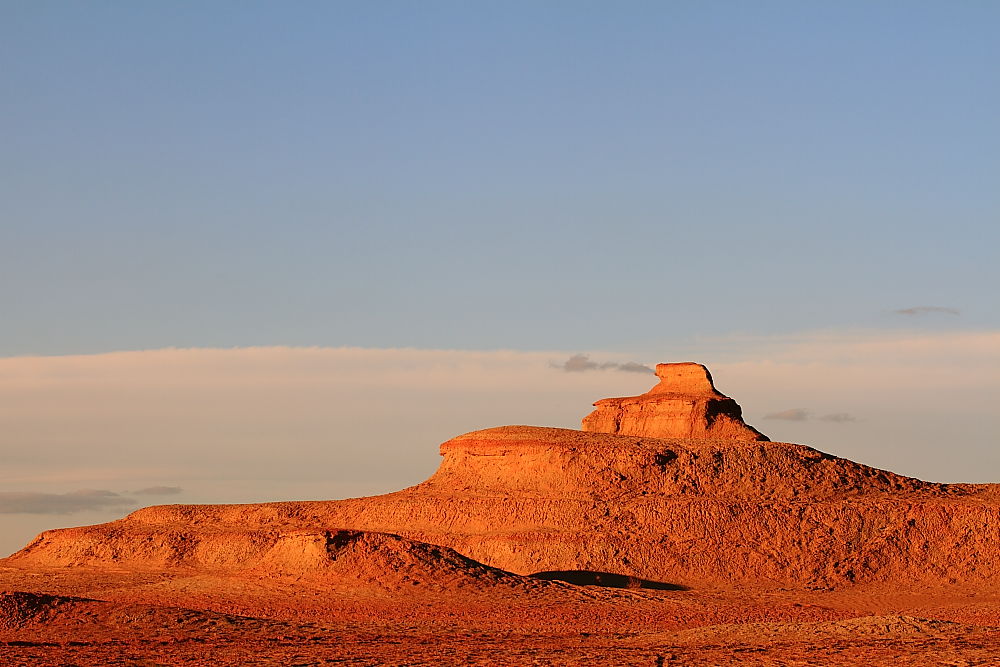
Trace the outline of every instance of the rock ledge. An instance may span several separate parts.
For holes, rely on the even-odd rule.
[[[656,374],[661,381],[649,391],[639,396],[602,399],[593,404],[597,408],[582,420],[582,431],[657,438],[682,438],[769,441],[768,437],[743,421],[741,408],[734,400],[725,396],[716,389],[708,369],[700,363],[657,363]]]

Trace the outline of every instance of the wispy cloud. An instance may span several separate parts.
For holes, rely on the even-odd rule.
[[[767,414],[763,418],[767,420],[801,421],[805,421],[810,418],[810,414],[808,410],[797,408],[793,408]]]
[[[158,496],[169,495],[179,495],[184,490],[180,487],[176,486],[152,486],[146,488],[140,489],[133,492],[134,495],[154,495]]]
[[[626,362],[624,363],[618,364],[616,370],[627,372],[652,373],[655,371],[650,367],[636,362]]]
[[[933,313],[939,313],[953,315],[959,315],[960,311],[954,307],[934,306],[916,306],[908,308],[894,310],[893,312],[900,315],[913,316],[923,315]]]
[[[834,422],[839,423],[856,421],[856,419],[853,415],[843,412],[838,413],[833,413],[822,416],[818,418],[823,421]]]
[[[592,361],[586,354],[577,354],[570,357],[564,362],[560,364],[552,364],[553,367],[561,369],[567,372],[580,372],[592,370],[613,370],[626,372],[653,373],[653,369],[648,366],[635,362],[600,362]]]
[[[769,420],[778,420],[800,422],[815,419],[822,421],[840,423],[856,421],[854,416],[846,412],[832,413],[814,417],[812,413],[808,410],[803,408],[793,408],[767,414],[762,418]]]
[[[133,506],[137,504],[135,500],[107,490],[79,490],[62,494],[31,492],[0,492],[0,514],[69,514],[84,511]]]

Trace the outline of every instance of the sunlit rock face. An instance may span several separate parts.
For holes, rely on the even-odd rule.
[[[601,399],[594,404],[596,409],[582,420],[583,431],[658,438],[682,438],[768,441],[767,437],[743,421],[741,408],[734,400],[717,391],[707,368],[699,363],[664,363],[656,365],[656,375],[661,381],[649,391],[639,396]]]
[[[699,588],[734,586],[801,589],[908,583],[921,586],[958,585],[995,589],[1000,576],[1000,485],[937,484],[905,477],[826,454],[800,444],[772,442],[742,421],[739,405],[716,390],[707,369],[697,363],[658,365],[659,384],[642,396],[600,400],[581,430],[514,425],[473,431],[442,443],[440,469],[423,483],[393,493],[365,498],[238,505],[170,505],[145,508],[110,524],[47,531],[15,555],[0,562],[0,591],[5,567],[28,572],[94,571],[109,577],[150,575],[184,582],[179,576],[229,577],[284,596],[278,575],[344,590],[411,591],[415,585],[451,590],[532,588],[522,577],[538,573],[592,573]]]

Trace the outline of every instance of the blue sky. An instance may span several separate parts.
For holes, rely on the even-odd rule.
[[[436,444],[463,431],[509,423],[575,427],[597,398],[643,392],[651,377],[611,370],[606,364],[704,361],[763,433],[902,473],[943,481],[1000,480],[996,407],[1000,400],[1000,39],[1000,4],[993,2],[187,2],[0,0],[0,543],[0,556],[54,525],[104,521],[149,502],[245,502],[379,493],[421,481],[438,465]],[[566,373],[560,364],[583,352],[602,370]]]
[[[996,304],[1000,155],[1000,45],[994,37],[1000,9],[995,3],[621,3],[49,2],[1,3],[0,294],[7,315],[0,337],[0,355],[59,354],[173,346],[312,345],[486,349],[624,349],[734,331],[755,334],[830,328],[911,326],[891,310],[919,305],[953,306],[962,317],[925,317],[920,326],[990,328],[1000,325]]]

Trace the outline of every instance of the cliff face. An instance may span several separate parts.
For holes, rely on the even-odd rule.
[[[709,372],[703,365],[694,363],[672,363],[656,365],[656,374],[660,379],[659,384],[640,396],[602,399],[594,403],[596,409],[582,420],[582,430],[586,431],[658,438],[686,438],[767,441],[767,437],[743,421],[741,408],[736,402],[716,390]]]
[[[536,427],[501,427],[464,435],[442,444],[443,463],[437,473],[421,485],[383,496],[336,501],[206,506],[175,505],[146,508],[112,524],[47,532],[10,560],[16,563],[154,568],[192,568],[226,572],[302,570],[299,542],[313,544],[322,535],[346,529],[403,535],[408,539],[445,546],[487,565],[522,574],[556,570],[608,572],[694,587],[724,584],[799,586],[839,586],[860,582],[989,581],[1000,573],[1000,510],[991,485],[944,485],[923,482],[833,457],[800,445],[753,441],[651,439]]]
[[[447,548],[489,566],[520,574],[554,571],[603,572],[686,586],[836,587],[860,583],[971,583],[986,586],[1000,578],[1000,507],[996,485],[945,485],[924,482],[837,458],[801,445],[769,442],[749,427],[733,432],[693,418],[683,424],[703,424],[698,436],[659,438],[522,426],[494,428],[459,436],[441,445],[442,464],[433,477],[414,487],[382,496],[335,501],[202,506],[180,505],[145,508],[110,524],[45,532],[7,562],[21,567],[66,565],[134,569],[186,569],[241,573],[312,570],[314,551],[324,563],[333,537],[351,531],[386,533]],[[731,400],[717,394],[704,367],[687,364],[658,366],[662,388],[644,395],[697,404]],[[624,418],[617,423],[630,428],[641,422]],[[680,422],[659,418],[661,423],[677,429]],[[686,378],[683,393],[676,378]]]

